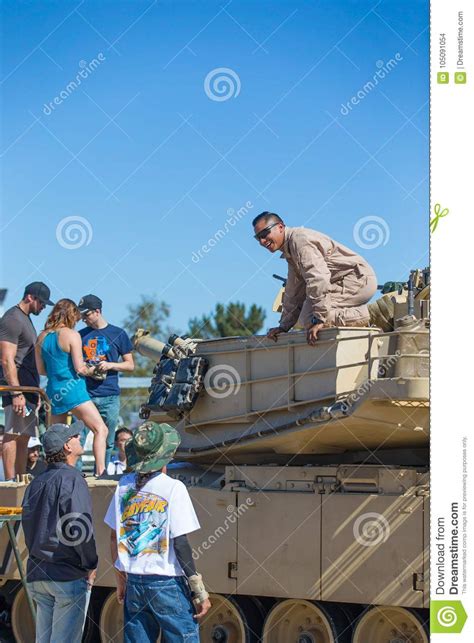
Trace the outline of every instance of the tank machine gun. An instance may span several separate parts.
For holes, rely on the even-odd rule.
[[[395,330],[396,320],[407,314],[422,319],[429,319],[430,272],[428,268],[412,270],[406,282],[390,281],[378,286],[382,296],[374,302],[369,304],[369,309],[371,324],[379,327],[385,331]]]

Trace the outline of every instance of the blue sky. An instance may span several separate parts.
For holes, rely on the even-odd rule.
[[[103,2],[3,2],[2,268],[0,286],[10,288],[6,305],[17,303],[25,283],[39,279],[51,285],[53,299],[66,295],[76,300],[90,291],[104,299],[104,313],[111,322],[120,323],[141,294],[154,295],[171,305],[171,324],[184,332],[189,318],[210,312],[217,301],[257,302],[267,310],[266,328],[279,319],[270,309],[278,287],[271,273],[286,274],[285,262],[261,249],[252,237],[251,219],[262,210],[274,210],[290,225],[314,227],[361,252],[374,267],[380,281],[405,278],[408,269],[428,264],[429,112],[428,1],[313,1]],[[248,203],[247,212],[221,236],[227,218]],[[375,87],[366,85],[391,60],[396,62]],[[205,87],[205,78],[226,74],[229,84]],[[78,237],[67,237],[68,226],[75,221],[82,228]],[[354,97],[359,101],[344,116],[340,108]],[[218,238],[206,254],[201,247]],[[192,259],[201,250],[202,259]]]

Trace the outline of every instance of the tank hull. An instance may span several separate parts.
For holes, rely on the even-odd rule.
[[[403,629],[408,619],[422,637],[405,639],[425,642],[424,627],[429,599],[428,577],[429,527],[428,479],[425,468],[411,468],[351,465],[327,466],[233,466],[209,468],[189,465],[168,471],[187,485],[202,528],[189,536],[196,565],[206,581],[215,608],[201,625],[201,642],[211,643],[222,630],[233,635],[236,642],[281,641],[292,643],[301,639],[279,632],[276,639],[270,636],[275,618],[273,609],[283,601],[288,601],[291,629],[298,633],[308,620],[308,610],[333,616],[325,636],[333,631],[335,641],[351,640],[350,634],[370,606],[378,605],[377,623],[385,619],[392,633],[395,621],[392,612],[397,609]],[[84,641],[123,642],[123,609],[114,598],[115,580],[109,553],[110,530],[102,520],[116,487],[116,481],[88,480],[93,503],[94,528],[99,557],[97,580],[93,591]],[[5,529],[0,532],[0,591],[9,602],[13,602],[12,618],[17,643],[28,643],[34,639],[34,630]],[[21,503],[26,485],[13,483],[7,491],[0,489],[0,502],[16,506]],[[20,527],[17,534],[22,559],[26,564],[27,553]],[[356,642],[369,643],[364,636]]]
[[[281,467],[275,466],[228,466],[222,471],[206,472],[205,468],[190,467],[169,472],[187,485],[202,528],[189,536],[197,567],[214,593],[305,599],[360,604],[394,605],[423,608],[428,606],[427,586],[414,583],[414,577],[428,578],[428,480],[425,468],[410,468],[342,465]],[[110,530],[102,520],[116,487],[116,481],[88,479],[93,505],[94,529],[99,558],[97,587],[115,588],[115,577],[110,559]],[[4,529],[0,534],[1,581],[20,578]],[[1,503],[20,504],[26,487],[13,484],[8,499],[0,489]],[[26,563],[27,553],[20,527],[17,536],[22,558]]]

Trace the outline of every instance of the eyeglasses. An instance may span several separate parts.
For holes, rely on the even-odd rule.
[[[270,232],[272,228],[279,224],[279,222],[276,222],[268,226],[260,231],[254,235],[254,238],[258,241],[267,237]]]
[[[89,310],[87,311],[86,311],[81,314],[81,318],[84,319],[88,318],[89,315],[95,311]]]

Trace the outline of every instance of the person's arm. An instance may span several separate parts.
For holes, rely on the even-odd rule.
[[[117,537],[115,529],[111,527],[110,536],[110,544],[111,558],[114,570],[116,576],[117,592],[117,599],[120,604],[124,603],[125,596],[126,582],[126,573],[117,569],[115,566],[115,563],[118,557]]]
[[[4,376],[9,386],[19,386],[18,373],[15,359],[17,352],[17,344],[7,341],[1,341],[0,344],[1,360]]]
[[[175,549],[176,555],[181,557],[180,564],[187,578],[196,612],[195,618],[200,619],[207,613],[211,606],[208,593],[205,588],[201,575],[196,571],[192,557],[192,552],[187,539],[187,534],[195,530],[200,528],[198,520],[193,507],[192,502],[186,487],[181,481],[175,487],[169,502],[170,508],[169,518],[170,522],[170,536],[173,540],[174,545],[178,544],[178,554]]]
[[[122,330],[117,337],[115,341],[118,352],[122,359],[123,360],[118,362],[106,361],[101,361],[97,367],[98,372],[106,372],[112,370],[119,372],[132,372],[134,369],[134,361],[132,353],[133,347],[131,341],[126,332]]]
[[[186,533],[173,538],[174,550],[178,561],[185,574],[189,584],[193,601],[197,612],[194,618],[201,619],[207,613],[211,606],[208,593],[205,588],[201,575],[196,570],[195,564],[193,558],[192,551]]]
[[[196,569],[192,554],[192,550],[186,534],[183,534],[173,539],[173,543],[176,557],[187,578],[196,574]]]
[[[282,303],[282,311],[279,326],[284,333],[293,327],[297,321],[306,297],[305,281],[296,272],[292,264],[288,261],[288,275]]]
[[[116,565],[118,558],[117,529],[116,516],[116,502],[118,501],[119,487],[118,485],[110,502],[103,522],[110,528],[110,550],[112,566],[113,566],[116,578],[117,592],[117,598],[120,604],[123,604],[125,597],[126,582],[127,578],[126,573],[117,569]]]
[[[25,544],[29,552],[32,547],[31,510],[29,503],[29,498],[32,485],[30,484],[26,486],[24,497],[22,501],[22,510],[21,521],[24,534]]]
[[[94,367],[87,366],[83,358],[81,335],[76,331],[71,329],[68,334],[67,339],[67,343],[69,347],[74,368],[77,373],[85,377],[90,377],[94,372]]]
[[[321,252],[313,244],[307,243],[298,248],[298,263],[300,267],[302,277],[305,283],[306,296],[309,300],[311,305],[313,316],[318,319],[324,324],[327,320],[331,306],[329,294],[330,279],[331,275],[325,259]]]
[[[135,369],[134,361],[132,353],[127,353],[121,356],[123,361],[119,362],[115,362],[101,361],[97,366],[97,370],[100,372],[106,372],[112,370],[119,372],[131,372]]]
[[[11,386],[19,386],[18,373],[17,367],[15,362],[15,358],[17,353],[17,344],[10,341],[1,340],[0,345],[1,363],[4,376],[8,385]],[[13,411],[21,416],[25,416],[26,406],[26,399],[23,393],[19,392],[15,393],[11,393]]]
[[[307,243],[298,248],[298,261],[302,276],[305,282],[306,297],[310,301],[312,312],[312,320],[311,325],[307,329],[307,341],[309,345],[316,345],[318,334],[323,327],[328,318],[331,305],[329,293],[330,279],[331,275],[325,259],[321,251],[312,244]]]
[[[44,362],[42,356],[42,344],[45,334],[43,331],[38,338],[37,342],[35,346],[35,359],[37,368],[40,375],[47,375],[45,368]]]

